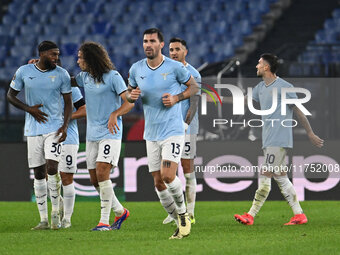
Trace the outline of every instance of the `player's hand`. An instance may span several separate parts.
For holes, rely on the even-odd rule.
[[[324,143],[324,140],[320,138],[316,135],[313,133],[309,134],[308,136],[310,140],[313,145],[319,148],[323,147]]]
[[[34,64],[38,62],[40,60],[38,59],[30,59],[28,62],[28,64]]]
[[[117,134],[119,130],[120,130],[118,125],[117,114],[114,112],[112,112],[109,118],[108,124],[108,128],[110,132],[110,133],[115,134]]]
[[[58,143],[60,143],[66,140],[67,134],[67,127],[63,126],[59,128],[56,133],[56,137],[59,136],[60,136],[59,141],[58,139]]]
[[[130,99],[133,101],[139,100],[138,99],[141,93],[141,89],[140,91],[139,87],[136,88],[131,90],[129,94]]]
[[[165,107],[172,107],[173,105],[177,103],[177,97],[174,96],[168,93],[164,93],[162,96],[162,100]]]
[[[47,119],[48,115],[40,110],[38,109],[44,105],[40,104],[36,104],[38,105],[31,106],[28,111],[28,113],[30,113],[35,119],[38,123],[46,123],[47,121]]]

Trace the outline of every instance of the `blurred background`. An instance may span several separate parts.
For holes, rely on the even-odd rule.
[[[256,65],[261,54],[267,52],[275,53],[280,59],[279,76],[290,81],[296,86],[307,88],[312,94],[312,99],[306,106],[312,114],[309,119],[316,133],[327,141],[334,141],[333,148],[337,147],[340,136],[340,86],[339,82],[340,70],[340,5],[339,0],[168,0],[48,0],[0,0],[0,152],[2,162],[20,151],[21,167],[27,171],[26,154],[23,134],[24,112],[15,108],[7,102],[6,95],[10,81],[18,67],[37,57],[37,45],[44,40],[53,40],[60,46],[62,66],[74,76],[80,71],[76,63],[78,48],[83,41],[100,42],[107,50],[117,69],[126,81],[130,65],[144,57],[142,42],[142,34],[145,29],[156,26],[163,31],[165,38],[164,55],[168,56],[168,40],[174,36],[181,37],[187,41],[189,50],[187,61],[201,72],[203,84],[232,83],[243,89],[254,86],[261,80],[256,77]],[[202,116],[199,137],[199,141],[241,141],[233,146],[239,146],[241,154],[249,140],[259,142],[253,149],[261,155],[260,144],[261,130],[242,127],[212,129],[208,124],[211,116],[207,116]],[[124,117],[124,134],[123,141],[131,150],[121,155],[144,156],[144,145],[135,147],[127,142],[142,141],[144,121],[141,103],[138,100],[134,109]],[[224,104],[218,108],[218,114],[226,119],[232,118],[232,105]],[[306,142],[307,138],[302,128],[294,128],[294,136],[297,141]],[[79,120],[80,141],[85,143],[86,127],[86,120]],[[117,187],[127,187],[126,179],[120,175]],[[216,116],[216,105],[210,104],[207,110]],[[243,197],[238,196],[234,199],[248,199],[248,191]],[[20,92],[18,97],[24,100],[24,93]],[[306,154],[320,153],[311,150]],[[253,118],[248,112],[245,118]],[[249,149],[243,153],[251,153],[255,154]],[[156,198],[152,189],[148,191]],[[148,184],[152,187],[151,177]],[[84,151],[84,144],[79,151]],[[18,168],[17,164],[10,168]]]
[[[212,85],[216,83],[218,74],[223,70],[223,78],[237,77],[236,84],[243,88],[242,78],[255,77],[258,58],[263,52],[272,52],[280,58],[281,65],[278,74],[283,77],[338,77],[340,73],[340,6],[338,0],[251,0],[155,0],[130,1],[98,0],[75,0],[71,2],[58,0],[1,0],[0,9],[0,142],[19,142],[23,140],[23,130],[24,112],[16,109],[7,103],[6,94],[10,81],[18,67],[26,63],[31,58],[37,58],[37,45],[44,40],[56,41],[60,47],[62,64],[73,76],[80,71],[76,63],[78,47],[82,42],[91,40],[102,43],[107,50],[118,71],[127,79],[128,70],[133,63],[144,57],[142,45],[142,34],[145,29],[156,26],[163,31],[165,38],[163,53],[168,56],[168,40],[175,35],[187,40],[189,51],[187,61],[200,71],[204,82]],[[336,85],[312,83],[304,86],[309,86],[314,100],[312,121],[320,116],[327,118],[327,122],[314,121],[314,125],[324,138],[338,138],[339,114],[336,110],[339,106],[338,100],[340,93]],[[124,140],[140,140],[143,126],[142,105],[138,102],[135,108],[125,119]],[[247,139],[250,130],[246,130],[237,135],[226,132],[222,139]],[[223,116],[230,117],[230,105],[223,106]],[[81,141],[85,136],[84,121],[80,121]],[[133,132],[129,135],[128,130],[134,126]],[[207,137],[201,129],[202,139]],[[20,98],[24,99],[24,93],[19,93]],[[297,137],[301,131],[296,130]],[[323,98],[328,99],[322,103]]]

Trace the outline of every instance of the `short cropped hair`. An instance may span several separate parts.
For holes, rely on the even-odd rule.
[[[266,61],[269,65],[270,66],[270,70],[274,75],[277,72],[278,68],[278,57],[276,55],[269,53],[265,53],[261,55],[261,58]]]
[[[143,38],[145,34],[152,34],[157,33],[158,38],[160,42],[164,42],[164,37],[161,31],[157,28],[150,28],[146,30],[145,30],[143,34]]]

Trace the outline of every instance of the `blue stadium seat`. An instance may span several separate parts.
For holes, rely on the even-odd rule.
[[[45,24],[43,27],[43,34],[47,36],[52,36],[59,35],[61,36],[65,34],[65,29],[63,25],[59,24],[51,25]]]
[[[65,28],[67,28],[67,31],[68,35],[72,35],[76,34],[85,35],[89,33],[89,28],[87,24],[71,24],[73,25],[69,25]]]
[[[64,56],[73,56],[77,55],[78,50],[79,46],[79,44],[75,43],[64,43],[66,44],[62,44],[60,48],[61,54]]]
[[[39,25],[41,24],[31,24],[29,25],[22,25],[18,28],[20,28],[20,35],[24,36],[25,35],[37,34],[41,34],[42,30],[41,26]]]
[[[36,34],[24,34],[26,35],[22,35],[14,37],[14,45],[18,46],[23,45],[36,45],[37,43],[36,38],[37,40]]]
[[[57,44],[61,43],[60,42],[60,38],[58,34],[53,34],[49,35],[42,35],[38,36],[37,40],[37,44],[38,44],[43,41],[47,40],[55,42]]]
[[[45,1],[45,2],[37,4],[34,4],[32,7],[32,13],[35,14],[49,13],[53,13],[53,12],[55,8],[54,2]]]
[[[27,26],[28,25],[39,24],[44,24],[48,23],[50,16],[50,14],[44,13],[42,14],[30,14],[25,17]],[[60,17],[59,18],[60,20]]]
[[[10,51],[10,55],[14,57],[27,57],[25,58],[32,56],[32,46],[18,45],[19,46],[15,46],[11,47]]]

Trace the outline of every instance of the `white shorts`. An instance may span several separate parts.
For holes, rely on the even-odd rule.
[[[46,164],[46,159],[53,160],[59,162],[62,148],[62,144],[57,142],[61,136],[56,136],[55,132],[51,133],[37,136],[31,136],[27,137],[28,159],[29,168],[34,168]]]
[[[95,169],[96,167],[96,162],[101,162],[110,163],[113,167],[117,167],[121,149],[121,140],[115,139],[103,139],[105,140],[95,141],[87,141],[86,144],[86,157],[87,167],[90,171],[90,169]]]
[[[184,135],[182,136],[173,136],[161,141],[146,141],[147,156],[149,169],[149,172],[159,171],[161,168],[161,160],[168,160],[174,162],[178,164],[181,156],[184,143]]]
[[[69,173],[76,173],[77,169],[77,156],[79,145],[73,144],[65,144],[62,146],[62,150],[58,167],[58,169],[60,172]]]
[[[181,158],[184,159],[194,159],[196,156],[196,147],[197,135],[195,134],[187,134],[186,133],[185,138],[184,146]]]
[[[286,170],[286,164],[285,160],[286,154],[286,149],[281,147],[267,147],[263,149],[264,153],[264,163],[262,166],[262,171],[276,174],[280,174]]]

